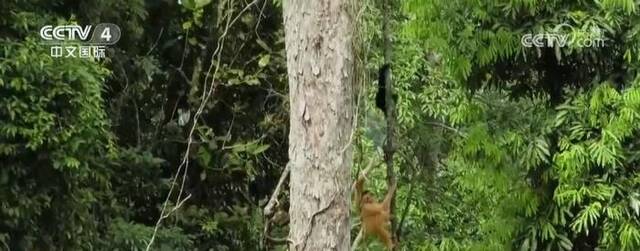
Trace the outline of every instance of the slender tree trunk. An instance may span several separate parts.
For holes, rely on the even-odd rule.
[[[352,132],[354,112],[353,87],[354,58],[352,44],[353,27],[348,0],[290,0],[284,2],[284,14],[286,49],[290,102],[289,162],[291,166],[290,189],[290,250],[349,250],[350,230],[349,214],[350,202],[350,168],[352,164],[352,148],[348,146],[349,137]]]
[[[389,65],[388,74],[385,75],[385,103],[387,104],[386,109],[387,131],[386,142],[384,150],[384,157],[387,168],[386,172],[388,187],[396,180],[393,162],[394,154],[396,150],[394,133],[396,128],[395,113],[395,103],[393,97],[393,84],[392,71],[393,67],[392,60],[392,49],[390,25],[392,17],[392,7],[391,9],[392,0],[383,0],[383,18],[382,22],[383,48],[383,54],[384,64]],[[391,200],[390,206],[391,222],[391,233],[395,243],[397,243],[396,228],[396,220],[394,216],[395,208],[395,194]]]

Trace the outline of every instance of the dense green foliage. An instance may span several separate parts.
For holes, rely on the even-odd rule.
[[[246,250],[261,246],[262,221],[260,208],[286,162],[285,83],[280,8],[263,2],[245,10],[245,3],[226,1],[215,3],[204,1],[186,1],[182,7],[175,1],[95,1],[79,3],[75,1],[11,1],[3,1],[0,18],[0,250],[144,250],[150,238],[185,148],[195,112],[198,106],[208,71],[213,62],[211,58],[220,40],[225,48],[218,59],[221,65],[216,72],[216,91],[200,117],[189,155],[191,162],[187,171],[178,175],[187,179],[182,197],[190,195],[186,204],[163,221],[155,239],[153,250]],[[48,46],[40,42],[38,30],[45,24],[96,24],[102,22],[116,23],[121,27],[123,36],[117,45],[108,50],[106,60],[50,58]],[[169,201],[172,207],[177,195],[174,191]],[[225,36],[225,23],[231,30]]]
[[[2,226],[12,230],[12,239],[22,238],[27,243],[39,236],[45,237],[37,241],[50,244],[59,243],[73,247],[94,238],[92,229],[99,227],[92,215],[90,205],[100,200],[94,193],[108,186],[104,168],[94,163],[98,160],[94,156],[106,155],[110,138],[107,129],[105,112],[102,108],[101,85],[107,73],[106,69],[94,63],[80,60],[70,60],[64,63],[55,62],[32,39],[19,44],[11,41],[5,41],[0,57],[0,68],[3,78],[0,83],[4,95],[1,102],[3,119],[0,123],[2,158],[4,164],[2,170],[2,205],[1,209]],[[87,229],[73,236],[64,233],[73,232],[79,225]],[[33,228],[34,225],[47,225],[46,229]],[[2,240],[7,241],[9,236],[2,234]],[[56,222],[65,224],[45,224],[48,222]]]
[[[415,0],[405,5],[409,18],[404,32],[421,47],[440,56],[442,60],[433,65],[433,78],[418,94],[423,111],[459,128],[462,134],[453,144],[442,171],[445,176],[453,175],[451,181],[457,191],[464,217],[472,219],[459,225],[457,231],[439,234],[428,244],[441,249],[526,250],[637,250],[640,246],[640,207],[638,195],[640,172],[637,166],[640,101],[637,48],[640,41],[637,9],[632,1],[575,2],[569,1],[437,1]],[[522,35],[540,33],[566,34],[577,41],[564,47],[558,45],[540,48],[522,46]],[[602,39],[605,46],[582,47],[580,41]]]
[[[165,204],[171,213],[160,224],[151,250],[283,250],[286,245],[288,193],[285,185],[275,214],[264,217],[262,210],[287,162],[288,102],[280,1],[216,1],[200,0],[132,1],[4,0],[0,9],[0,250],[145,250]],[[640,17],[637,3],[630,0],[574,1],[538,1],[394,0],[392,19],[394,91],[398,94],[396,131],[399,148],[394,160],[399,182],[395,213],[400,250],[640,250]],[[376,72],[382,61],[381,1],[362,1],[357,13],[358,29],[356,33],[358,104],[354,175],[371,160],[380,163],[369,176],[369,189],[381,196],[386,190],[382,148],[385,137],[385,118],[374,104]],[[37,31],[45,24],[95,24],[103,22],[119,24],[123,35],[119,43],[109,49],[105,60],[51,58]],[[548,33],[566,35],[574,39],[565,46],[523,47],[523,35]],[[361,250],[383,250],[371,237],[360,244]],[[359,231],[358,218],[353,216],[353,236]],[[212,95],[202,107],[202,97],[213,87]],[[604,41],[602,45],[584,46],[584,41]],[[176,202],[187,197],[186,201],[173,211]],[[181,166],[183,158],[190,161],[188,167]]]

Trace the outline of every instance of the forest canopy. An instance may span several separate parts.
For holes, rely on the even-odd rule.
[[[298,249],[298,235],[317,242],[333,242],[328,229],[326,239],[312,228],[326,223],[338,229],[346,224],[345,242],[358,250],[385,250],[378,238],[357,238],[364,224],[357,204],[346,192],[365,169],[368,195],[382,201],[394,179],[398,183],[390,208],[391,232],[397,250],[640,250],[640,5],[632,0],[570,1],[505,0],[493,1],[445,0],[354,0],[292,1],[129,0],[83,1],[3,0],[0,4],[0,250],[289,250]],[[116,44],[105,46],[105,58],[55,57],[40,32],[43,26],[79,25],[95,27],[103,22],[118,25],[121,36]],[[322,222],[334,213],[346,221]],[[337,129],[320,132],[309,129],[319,125]],[[306,214],[304,200],[317,201]],[[81,46],[84,41],[67,41],[62,45]],[[303,225],[296,217],[311,217]],[[323,29],[303,29],[317,24]],[[338,193],[338,199],[325,196]]]

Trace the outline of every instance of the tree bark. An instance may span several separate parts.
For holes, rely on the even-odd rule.
[[[352,164],[352,151],[351,146],[346,147],[352,132],[355,106],[353,97],[354,87],[353,23],[348,0],[290,0],[284,2],[285,41],[288,73],[290,104],[289,162],[291,166],[290,189],[290,250],[349,250],[350,230],[349,214],[350,204],[350,168]]]

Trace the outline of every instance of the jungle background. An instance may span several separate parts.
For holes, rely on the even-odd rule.
[[[5,0],[0,3],[0,250],[144,250],[164,208],[177,208],[160,223],[152,250],[285,250],[288,208],[285,191],[273,216],[265,217],[262,211],[287,163],[288,97],[281,1],[211,0],[154,1],[134,0],[86,1],[56,0]],[[640,77],[640,18],[638,2],[630,0],[570,1],[510,0],[488,1],[456,0],[393,0],[391,16],[393,51],[392,69],[395,88],[398,150],[394,163],[399,185],[395,209],[400,250],[640,250]],[[358,6],[358,58],[363,67],[359,70],[357,128],[354,140],[354,175],[370,161],[376,162],[368,184],[380,197],[386,190],[382,160],[386,118],[374,105],[378,67],[382,66],[381,9],[379,0],[362,0]],[[105,21],[121,26],[123,38],[108,50],[106,61],[50,57],[48,48],[41,45],[38,30],[45,24],[97,24]],[[521,45],[523,34],[546,32],[569,35],[580,39],[605,38],[605,47],[558,46],[530,48]],[[183,180],[183,203],[176,207],[176,195],[166,200],[176,176]],[[368,238],[360,250],[383,250],[378,242]],[[204,104],[198,117],[202,94],[212,90],[212,97]],[[202,83],[216,77],[215,90],[204,89]],[[186,152],[189,168],[180,168],[188,141],[192,143]],[[354,237],[358,229],[354,216]]]

